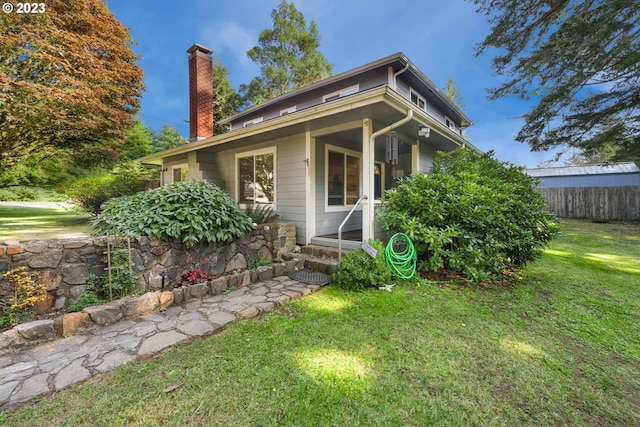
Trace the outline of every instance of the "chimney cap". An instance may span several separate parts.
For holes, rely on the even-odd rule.
[[[202,52],[208,55],[211,55],[214,51],[204,46],[197,43],[195,43],[186,51],[191,54],[192,54],[198,51]]]

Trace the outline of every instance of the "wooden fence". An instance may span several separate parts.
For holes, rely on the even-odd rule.
[[[549,205],[549,210],[562,218],[583,218],[600,221],[617,220],[640,220],[640,186],[625,186],[623,187],[583,187],[561,188],[537,188],[536,190],[544,196]]]

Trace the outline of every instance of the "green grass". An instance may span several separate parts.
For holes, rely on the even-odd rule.
[[[87,236],[90,229],[88,223],[89,215],[78,210],[71,205],[65,203],[51,202],[1,202],[0,207],[0,242],[11,240],[25,241],[29,240]]]
[[[136,426],[159,425],[321,426],[532,425],[633,425],[640,417],[640,226],[566,221],[563,236],[555,241],[540,262],[527,268],[520,283],[483,288],[471,286],[448,286],[425,283],[400,287],[393,293],[374,291],[351,293],[330,287],[262,318],[234,325],[221,334],[181,348],[172,349],[148,361],[128,364],[111,373],[4,415],[5,425],[121,425]],[[182,383],[174,392],[164,393],[163,388]]]

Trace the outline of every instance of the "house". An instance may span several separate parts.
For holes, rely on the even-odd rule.
[[[576,166],[538,168],[526,169],[525,173],[536,178],[540,181],[538,188],[559,188],[582,187],[607,187],[640,186],[640,170],[633,161],[623,163],[599,164]]]
[[[355,241],[365,241],[377,234],[374,224],[375,210],[384,191],[396,185],[396,178],[429,171],[437,150],[448,152],[462,146],[472,147],[462,135],[462,130],[472,123],[403,53],[398,53],[284,94],[221,121],[228,129],[226,133],[213,136],[211,73],[211,50],[195,43],[189,50],[190,108],[190,144],[142,157],[141,163],[161,165],[163,183],[192,179],[205,180],[221,186],[241,205],[255,203],[272,205],[279,215],[279,220],[295,224],[298,244],[333,244],[339,227],[356,203],[360,202],[343,229]]]

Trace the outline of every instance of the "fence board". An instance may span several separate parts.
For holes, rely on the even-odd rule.
[[[548,203],[548,210],[563,218],[583,218],[600,221],[615,220],[640,220],[640,186],[625,186],[623,187],[582,187],[560,188],[536,188],[536,190],[544,196]]]

